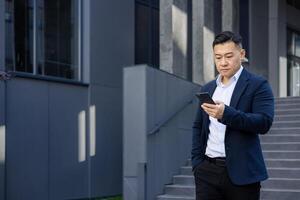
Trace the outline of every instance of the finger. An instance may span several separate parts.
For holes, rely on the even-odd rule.
[[[216,105],[205,103],[202,104],[202,105],[208,108],[212,109],[216,108]]]
[[[207,112],[211,112],[213,109],[210,108],[205,106],[206,105],[202,105],[203,110],[205,110]]]
[[[210,110],[205,110],[205,111],[209,116],[213,116],[215,112]]]
[[[211,106],[210,104],[206,104],[204,105],[203,103],[202,107],[203,109],[212,110],[210,111],[215,110],[219,107],[217,105],[213,105]]]

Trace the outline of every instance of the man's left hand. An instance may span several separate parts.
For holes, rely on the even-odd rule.
[[[210,116],[217,119],[222,119],[225,107],[224,103],[220,101],[215,101],[216,105],[205,103],[204,102],[201,106],[204,111]]]

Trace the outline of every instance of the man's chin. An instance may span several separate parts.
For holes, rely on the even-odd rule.
[[[234,75],[232,75],[229,73],[220,73],[220,74],[222,78],[223,81],[223,78],[228,79],[229,79]]]
[[[220,73],[222,77],[229,77],[230,75],[230,73],[226,72],[222,72]]]

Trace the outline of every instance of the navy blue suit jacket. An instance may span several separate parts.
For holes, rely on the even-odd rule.
[[[263,157],[259,138],[259,134],[263,134],[267,133],[271,126],[273,121],[274,111],[274,99],[272,91],[267,81],[262,77],[252,74],[245,69],[243,69],[233,92],[230,104],[230,106],[225,106],[223,117],[219,122],[220,122],[227,126],[225,134],[225,142],[226,164],[229,176],[233,183],[239,185],[243,185],[261,181],[267,179],[268,177]],[[199,108],[193,126],[192,164],[193,165],[193,169],[203,161],[207,144],[209,129],[209,125],[210,121],[208,116],[200,106]],[[201,88],[201,92],[207,92],[212,96],[216,88],[216,80],[210,82]]]

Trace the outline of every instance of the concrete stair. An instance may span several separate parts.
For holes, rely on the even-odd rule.
[[[286,98],[277,98],[275,101],[275,116],[273,125],[268,134],[260,136],[261,143],[265,160],[270,178],[262,183],[261,196],[261,200],[300,200],[300,97],[288,97]],[[164,194],[157,197],[157,200],[195,200],[195,190],[194,177],[192,171],[191,162],[189,158],[186,165],[180,168],[180,174],[173,177],[173,184],[164,186]]]
[[[287,98],[280,98],[275,100],[275,116],[273,125],[269,133],[260,137],[264,156],[268,170],[269,175],[269,179],[262,183],[261,198],[263,200],[300,200],[300,127],[300,97],[289,97]]]

